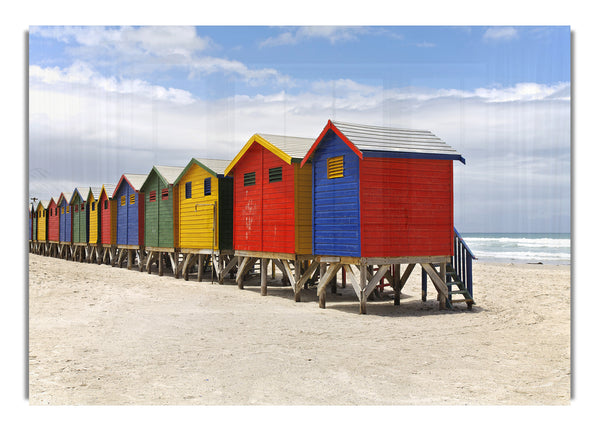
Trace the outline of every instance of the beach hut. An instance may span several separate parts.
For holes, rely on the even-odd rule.
[[[112,184],[104,184],[101,189],[98,199],[99,222],[100,228],[99,248],[101,248],[101,254],[100,263],[113,263],[116,258],[116,212],[117,208],[114,202],[111,198],[115,190],[116,186]]]
[[[59,256],[66,259],[70,258],[72,238],[72,216],[71,205],[69,204],[71,195],[66,195],[65,193],[61,193],[57,203],[59,211],[59,247],[58,245],[59,252]]]
[[[37,214],[37,205],[32,203],[31,208],[32,231],[32,242],[31,251],[35,253],[37,253],[38,248],[37,233],[37,223],[38,219]]]
[[[59,200],[56,198],[52,198],[49,202],[48,209],[48,234],[48,255],[52,256],[56,256],[58,252],[59,236],[60,218],[58,206],[57,201]]]
[[[449,295],[445,281],[447,268],[453,254],[453,161],[465,161],[459,153],[429,131],[372,126],[329,121],[302,160],[302,167],[311,160],[313,168],[313,253],[320,261],[330,263],[327,273],[321,278],[318,289],[321,307],[325,307],[325,285],[342,266],[349,272],[361,304],[361,313],[366,311],[366,299],[383,277],[389,277],[392,272],[397,276],[391,282],[399,299],[400,284],[399,265],[406,262],[408,274],[419,263],[432,279],[441,297],[440,306],[445,307]],[[360,274],[355,276],[351,268],[352,263],[358,266]],[[370,270],[379,266],[377,273],[371,276]],[[434,265],[441,265],[438,273]]]
[[[87,245],[84,250],[86,254],[85,259],[87,262],[98,261],[100,258],[101,247],[99,246],[100,230],[100,213],[98,205],[101,188],[97,187],[83,187],[78,189],[81,193],[81,196],[85,199],[84,206],[85,217],[87,221]]]
[[[31,241],[33,240],[33,216],[34,212],[33,208],[33,204],[31,204],[28,209],[29,215],[29,243],[30,251],[32,251],[32,245]]]
[[[174,185],[175,203],[174,245],[181,252],[183,259],[181,263],[181,275],[187,280],[191,265],[198,264],[198,280],[202,278],[202,270],[210,257],[212,264],[212,268],[217,274],[218,279],[221,283],[225,274],[230,271],[235,264],[232,258],[233,254],[233,179],[225,176],[224,172],[230,161],[214,159],[192,158],[176,179]]]
[[[174,224],[175,220],[176,196],[173,190],[173,185],[184,168],[167,166],[154,166],[139,190],[144,194],[144,245],[147,256],[145,263],[146,269],[150,274],[152,262],[157,261],[159,275],[163,276],[163,257],[168,256],[174,273],[176,270],[178,257],[175,253]]]
[[[313,139],[267,134],[256,134],[251,137],[225,170],[225,175],[232,175],[234,179],[234,245],[235,255],[242,259],[238,269],[237,279],[239,287],[243,288],[243,278],[245,273],[257,259],[261,259],[261,292],[266,295],[266,266],[270,258],[289,280],[295,291],[296,300],[300,299],[300,289],[306,280],[302,280],[301,268],[312,259],[312,228],[311,215],[312,199],[311,194],[312,170],[310,162],[300,167],[300,162],[314,141]],[[290,264],[294,264],[295,274],[291,271]]]
[[[112,198],[115,202],[116,208],[116,243],[119,255],[116,262],[120,267],[125,257],[127,257],[127,268],[131,270],[134,259],[133,254],[135,253],[138,261],[138,265],[141,271],[142,267],[141,263],[144,241],[144,196],[140,192],[140,188],[146,179],[147,175],[141,174],[123,174],[120,179],[114,191]]]
[[[37,230],[37,254],[43,254],[46,252],[47,232],[47,209],[49,204],[49,200],[39,200],[36,208]]]
[[[89,216],[88,207],[86,202],[87,194],[89,187],[76,187],[73,192],[70,202],[72,209],[72,249],[73,259],[79,259],[80,262],[86,258],[89,235]]]

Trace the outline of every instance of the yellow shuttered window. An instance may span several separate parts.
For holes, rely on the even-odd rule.
[[[135,194],[130,194],[130,198],[129,199],[130,205],[136,204],[135,203]]]
[[[327,158],[327,179],[338,178],[343,178],[343,156],[336,156],[338,157]]]
[[[121,196],[120,203],[121,206],[125,206],[126,202],[126,196],[122,195],[124,196]]]

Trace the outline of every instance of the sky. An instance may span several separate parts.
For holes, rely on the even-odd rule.
[[[467,163],[454,162],[455,225],[460,232],[569,232],[571,223],[571,29],[567,26],[452,26],[207,26],[195,27],[177,26],[99,27],[30,26],[29,31],[28,96],[29,196],[44,200],[86,185],[116,184],[123,173],[148,173],[154,165],[185,166],[192,157],[232,159],[255,132],[316,138],[329,119],[364,124],[429,130],[462,154]]]

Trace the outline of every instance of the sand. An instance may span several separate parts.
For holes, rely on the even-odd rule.
[[[414,272],[403,292],[400,306],[395,307],[391,298],[369,301],[366,315],[358,315],[359,304],[350,286],[327,296],[327,309],[319,309],[314,287],[303,291],[301,303],[294,302],[292,290],[278,281],[270,285],[267,296],[261,296],[258,277],[240,291],[231,279],[223,285],[177,279],[107,266],[74,262],[29,254],[29,402],[33,405],[197,405],[561,405],[570,403],[570,266],[474,263],[475,306],[471,312],[462,304],[454,311],[440,311],[432,286],[426,303],[421,301],[419,270]]]

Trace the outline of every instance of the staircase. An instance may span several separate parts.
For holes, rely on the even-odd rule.
[[[473,259],[477,259],[469,248],[464,240],[454,227],[454,254],[450,262],[446,264],[446,284],[448,287],[448,299],[447,304],[448,308],[452,308],[453,303],[465,302],[470,310],[475,303],[473,297],[472,266]],[[462,295],[463,297],[459,299],[453,299],[453,295]]]
[[[468,309],[471,309],[474,304],[472,274],[472,261],[476,258],[456,229],[454,229],[453,248],[453,255],[450,262],[446,263],[445,271],[446,273],[445,282],[448,288],[448,299],[446,302],[446,307],[452,310],[454,303],[466,303]],[[422,300],[426,301],[427,285],[427,273],[422,269]],[[439,272],[439,264],[432,264]],[[455,297],[462,294],[460,299]]]

